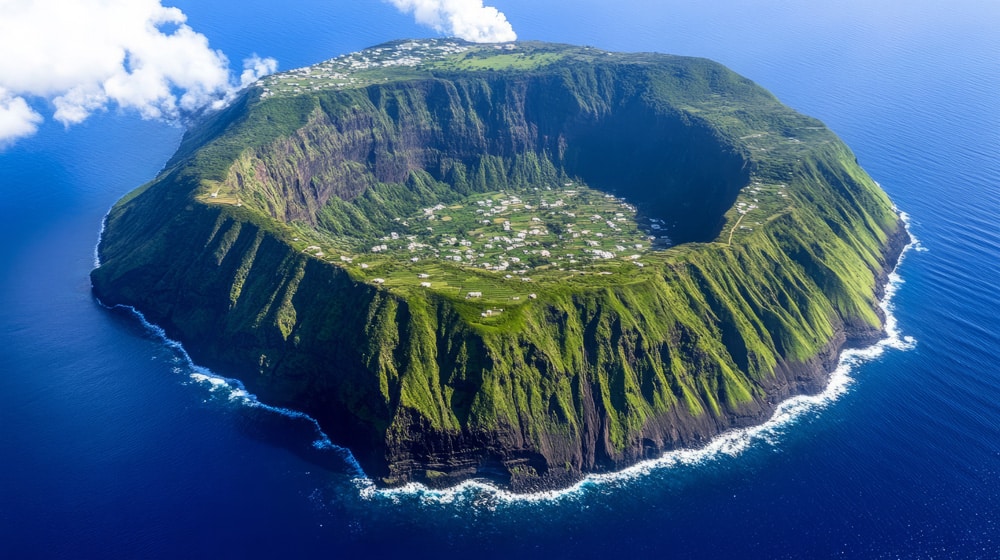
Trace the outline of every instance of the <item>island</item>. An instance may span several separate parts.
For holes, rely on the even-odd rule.
[[[475,477],[520,492],[569,486],[589,473],[613,471],[677,448],[697,448],[726,430],[765,422],[784,398],[823,390],[843,348],[871,344],[883,335],[884,316],[878,304],[888,277],[910,237],[892,203],[842,142],[819,121],[798,113],[752,82],[710,60],[651,53],[617,53],[586,47],[533,42],[481,45],[451,39],[397,41],[264,78],[222,110],[204,116],[186,132],[176,153],[155,179],[123,197],[107,214],[92,280],[95,296],[106,305],[132,306],[182,344],[195,362],[242,381],[261,401],[310,414],[334,443],[349,448],[365,472],[380,487],[417,482],[441,488]]]

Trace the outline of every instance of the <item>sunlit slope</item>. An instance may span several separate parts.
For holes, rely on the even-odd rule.
[[[841,142],[819,122],[791,111],[761,88],[708,60],[531,43],[484,47],[444,40],[393,43],[267,79],[225,110],[192,129],[159,177],[122,199],[108,216],[93,286],[104,302],[133,305],[185,343],[195,359],[241,379],[264,400],[306,411],[317,418],[334,440],[349,445],[369,474],[390,485],[412,480],[441,484],[482,475],[521,488],[561,485],[591,471],[620,467],[665,449],[700,442],[729,427],[760,422],[784,397],[821,388],[838,351],[847,343],[872,340],[882,327],[875,300],[907,237],[889,201]]]

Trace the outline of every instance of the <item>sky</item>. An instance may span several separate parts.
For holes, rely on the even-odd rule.
[[[181,122],[187,116],[224,107],[241,88],[278,69],[278,61],[270,57],[253,55],[242,61],[242,71],[234,71],[226,54],[212,47],[207,37],[187,24],[187,17],[180,9],[151,0],[0,0],[0,117],[0,150],[36,133],[40,125],[50,118],[68,127],[83,122],[94,113],[114,109],[135,113],[147,119]],[[510,42],[518,38],[503,13],[479,0],[370,0],[386,2],[438,33],[477,42]]]

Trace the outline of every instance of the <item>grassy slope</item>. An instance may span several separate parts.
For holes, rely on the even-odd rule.
[[[778,365],[807,362],[848,333],[867,334],[881,326],[873,305],[887,241],[899,226],[888,199],[856,164],[849,150],[817,122],[786,109],[755,85],[708,61],[651,55],[605,55],[576,49],[560,63],[549,45],[534,54],[462,55],[405,74],[419,79],[258,100],[257,90],[189,135],[163,174],[118,203],[109,216],[94,287],[109,302],[134,304],[186,342],[195,356],[235,372],[267,400],[299,407],[317,416],[334,436],[355,447],[367,468],[391,482],[460,471],[489,457],[523,476],[562,466],[575,472],[635,461],[649,444],[660,448],[689,443],[761,411],[768,398],[788,390]],[[542,134],[638,108],[679,131],[697,130],[682,146],[715,141],[744,162],[747,183],[764,186],[755,210],[743,217],[730,202],[706,214],[719,219],[710,237],[646,257],[648,266],[612,276],[555,277],[534,287],[539,296],[487,321],[480,316],[482,306],[448,294],[401,286],[389,290],[369,284],[335,264],[301,252],[315,242],[336,249],[384,235],[394,218],[472,193],[558,181],[587,167]],[[692,150],[677,165],[710,167]],[[745,188],[729,202],[752,200]],[[576,113],[556,119],[567,104]],[[687,198],[712,197],[693,189]]]

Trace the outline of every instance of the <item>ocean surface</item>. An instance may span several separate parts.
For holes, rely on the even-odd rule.
[[[452,492],[376,492],[362,480],[349,453],[328,445],[310,418],[262,406],[239,388],[190,363],[182,350],[126,310],[106,310],[93,299],[88,279],[103,215],[118,197],[153,177],[173,152],[183,131],[111,110],[67,130],[53,123],[0,154],[0,547],[0,558],[205,558],[209,557],[444,558],[1000,558],[1000,90],[1000,4],[994,0],[848,0],[828,4],[771,0],[568,2],[496,1],[522,38],[584,44],[612,50],[657,51],[714,58],[763,85],[792,107],[823,120],[851,146],[861,163],[908,216],[916,242],[898,269],[888,307],[895,322],[890,340],[845,362],[824,396],[792,402],[764,429],[733,434],[702,451],[678,453],[618,476],[590,480],[567,492],[520,498],[471,484]],[[252,53],[276,57],[285,70],[396,38],[436,36],[379,0],[221,1],[176,1],[193,27],[236,62]]]

